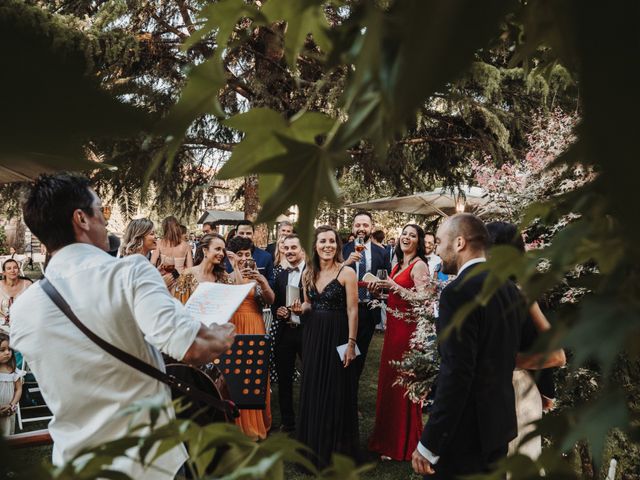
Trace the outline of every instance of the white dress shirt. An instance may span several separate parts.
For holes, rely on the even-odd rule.
[[[417,448],[420,454],[424,457],[433,465],[437,463],[440,457],[435,455],[429,450],[420,442],[418,442]],[[479,257],[470,260],[463,264],[458,270],[458,276],[467,268],[475,264],[479,263],[486,262],[486,257]]]
[[[429,274],[432,277],[436,277],[439,270],[442,263],[442,262],[441,258],[437,255],[433,253],[428,255],[427,255]]]
[[[300,284],[300,279],[303,271],[305,267],[305,261],[301,261],[296,267],[290,267],[298,270],[293,270],[288,273],[288,285],[298,288]],[[293,323],[300,324],[300,317],[292,312],[291,311],[290,317],[290,321]],[[300,298],[303,302],[303,292],[300,292]]]
[[[83,448],[97,445],[123,436],[131,419],[118,414],[134,402],[147,397],[157,397],[169,406],[169,416],[173,418],[170,390],[167,386],[121,362],[93,343],[58,309],[37,282],[17,299],[11,310],[11,328],[12,346],[22,353],[36,377],[44,399],[53,414],[49,429],[54,442],[52,460],[57,467],[69,461]],[[191,318],[182,305],[170,295],[159,273],[143,255],[136,255],[118,259],[89,244],[76,243],[63,248],[53,256],[46,270],[46,276],[66,300],[79,319],[98,336],[163,371],[164,365],[159,350],[177,359],[182,359],[196,337],[200,324]],[[111,468],[121,471],[134,478],[155,479],[172,479],[187,458],[185,447],[181,445],[164,454],[145,470],[137,462],[124,458],[116,459]],[[158,421],[159,426],[166,423],[168,417],[163,414]]]

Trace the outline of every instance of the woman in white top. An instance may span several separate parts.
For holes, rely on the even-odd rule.
[[[178,273],[182,273],[184,269],[193,267],[193,258],[191,248],[188,243],[184,240],[183,233],[179,222],[175,217],[169,216],[163,220],[162,224],[163,234],[163,238],[157,242],[158,248],[152,252],[151,262],[164,272],[170,272],[175,269]]]
[[[13,259],[7,259],[2,266],[2,271],[3,277],[0,281],[0,325],[9,325],[10,321],[9,316],[9,310],[15,299],[25,291],[32,283],[31,279],[20,277],[19,263]]]

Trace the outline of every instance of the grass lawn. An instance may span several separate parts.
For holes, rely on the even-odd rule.
[[[375,418],[378,374],[378,369],[383,340],[383,333],[377,331],[373,337],[364,371],[360,380],[359,401],[359,406],[362,416],[360,423],[361,450],[366,453],[368,439],[373,429]],[[375,454],[370,454],[370,463],[375,467],[362,476],[367,479],[384,480],[397,480],[401,479],[412,480],[417,480],[423,477],[414,474],[409,462],[398,462],[394,461],[380,462]],[[276,391],[272,396],[273,425],[277,428],[280,423],[279,412]],[[296,472],[293,468],[288,468],[284,477],[288,480],[298,480],[312,478]],[[297,385],[293,396],[297,398],[298,390]]]

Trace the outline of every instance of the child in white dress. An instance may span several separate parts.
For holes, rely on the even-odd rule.
[[[24,372],[16,368],[16,360],[15,355],[9,344],[9,336],[5,333],[0,331],[0,436],[6,436],[14,433],[15,425],[15,414],[22,392],[22,379]]]

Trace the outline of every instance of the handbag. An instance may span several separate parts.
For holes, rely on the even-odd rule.
[[[227,421],[231,422],[239,416],[239,410],[233,401],[217,397],[221,394],[215,387],[215,380],[202,378],[206,375],[200,370],[189,365],[177,364],[177,368],[180,372],[179,376],[164,372],[111,344],[98,336],[82,323],[62,296],[46,277],[39,281],[42,289],[58,308],[93,342],[103,350],[129,366],[169,386],[174,397],[181,394],[191,398],[197,404],[210,407],[223,413]],[[202,391],[209,386],[210,392]]]

